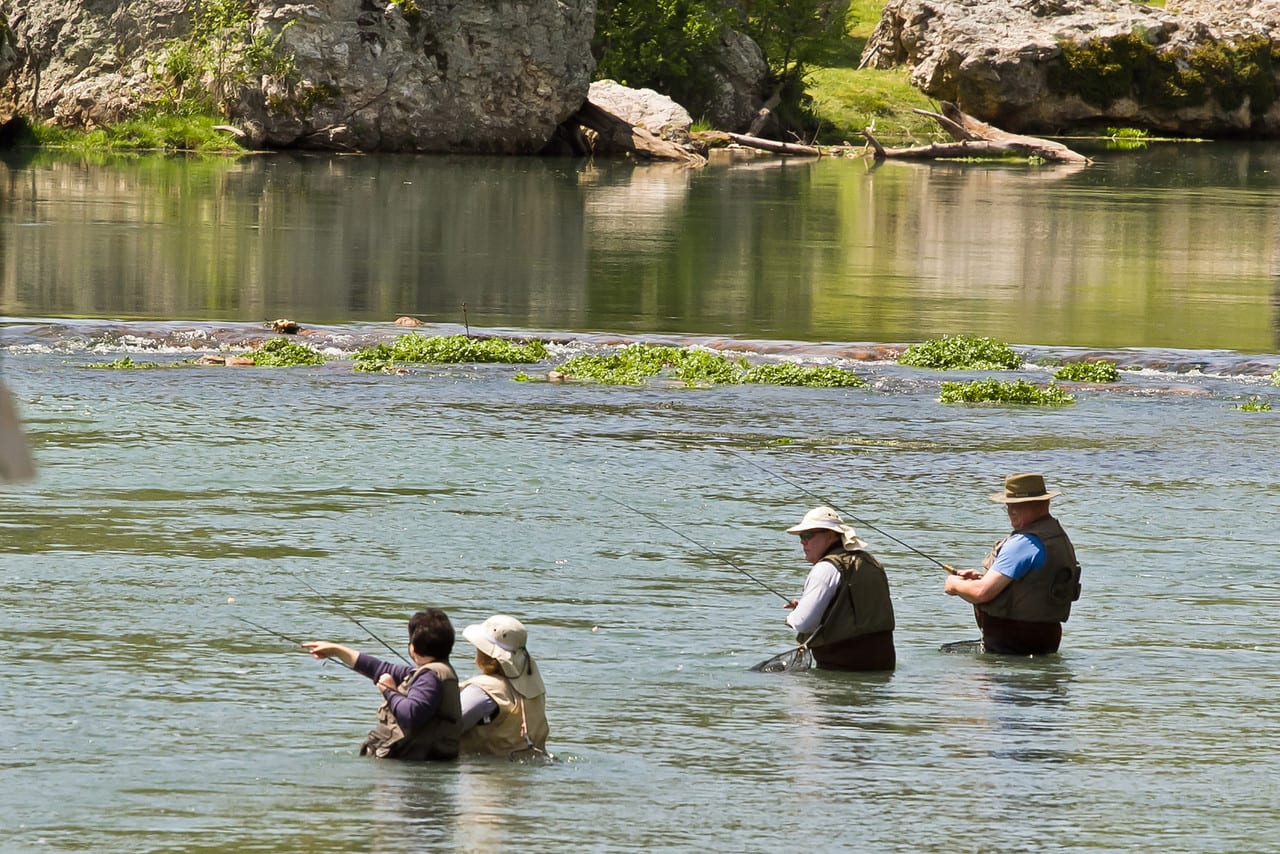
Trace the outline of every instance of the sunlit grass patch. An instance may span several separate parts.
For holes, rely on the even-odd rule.
[[[88,131],[65,129],[50,124],[38,123],[30,126],[34,141],[41,146],[84,152],[157,151],[216,153],[243,152],[244,148],[232,136],[214,127],[226,122],[224,118],[214,115],[164,115],[156,113],[128,120],[112,126]]]
[[[1052,383],[1045,387],[1040,387],[1024,380],[1006,381],[987,379],[969,382],[945,382],[941,384],[940,402],[945,403],[996,403],[1051,406],[1074,403],[1074,397]]]
[[[986,337],[957,335],[934,339],[909,346],[898,358],[898,364],[942,370],[995,370],[1018,369],[1023,361],[1008,344]]]
[[[1115,363],[1104,360],[1097,361],[1081,361],[1069,363],[1059,368],[1053,375],[1054,380],[1102,383],[1108,383],[1118,381],[1119,373]]]
[[[470,363],[508,363],[512,364],[533,363],[545,360],[550,356],[545,342],[538,340],[521,343],[501,338],[475,338],[463,335],[443,336],[426,336],[410,333],[399,338],[392,344],[380,344],[357,351],[354,356],[354,370],[365,372],[375,372],[393,369],[397,363],[428,363],[447,364]]]

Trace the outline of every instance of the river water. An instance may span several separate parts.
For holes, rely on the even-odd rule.
[[[16,395],[41,469],[37,481],[0,490],[0,643],[0,849],[7,851],[801,850],[918,851],[1273,851],[1280,821],[1277,510],[1277,414],[1236,408],[1251,397],[1279,405],[1276,289],[1279,156],[1267,148],[1213,146],[1098,153],[1088,169],[767,161],[689,171],[556,161],[278,156],[201,162],[153,157],[95,162],[45,155],[0,165],[0,375]],[[548,685],[553,765],[469,759],[446,767],[367,761],[355,755],[379,699],[364,679],[296,652],[286,640],[333,639],[391,657],[363,626],[398,650],[409,613],[427,604],[446,608],[459,628],[500,611],[521,617]],[[399,333],[397,315],[425,319],[423,331],[542,335],[554,341],[552,360],[634,339],[726,346],[755,360],[839,361],[870,380],[864,389],[616,387],[513,381],[514,365],[418,367],[398,376],[354,373],[352,349]],[[1085,570],[1061,655],[1021,660],[941,652],[940,645],[977,637],[967,605],[944,596],[935,559],[973,566],[1008,523],[987,496],[1009,471],[1044,471]],[[749,673],[749,666],[789,647],[781,599],[739,570],[792,596],[808,570],[788,527],[818,496],[845,510],[887,567],[897,610],[899,670],[891,676]],[[1042,361],[1105,354],[1126,368],[1112,387],[1074,386],[1075,404],[1054,409],[940,404],[939,382],[987,375],[902,368],[890,356],[900,344],[963,331],[1011,341],[1029,362],[1016,376],[1046,381]],[[259,369],[194,366],[191,357],[268,337],[262,321],[287,315],[334,359],[320,368]],[[128,372],[88,367],[125,355],[173,367]],[[464,677],[474,670],[460,638],[454,661]]]

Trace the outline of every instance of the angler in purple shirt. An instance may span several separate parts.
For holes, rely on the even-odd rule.
[[[454,630],[446,615],[437,608],[415,613],[409,622],[409,651],[413,665],[391,663],[342,645],[314,640],[300,645],[318,659],[336,658],[353,670],[369,678],[384,697],[378,714],[379,724],[361,745],[361,753],[384,758],[429,759],[451,759],[457,756],[461,725],[460,699],[457,676],[448,661],[454,642]]]

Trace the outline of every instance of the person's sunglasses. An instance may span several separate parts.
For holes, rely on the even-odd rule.
[[[809,531],[806,531],[799,534],[799,538],[802,543],[809,541],[818,535],[819,531],[813,530]]]

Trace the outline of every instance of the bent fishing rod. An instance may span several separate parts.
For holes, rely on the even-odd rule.
[[[298,648],[302,648],[302,643],[288,636],[255,622],[237,615],[233,615],[234,618],[259,630],[285,641]],[[352,669],[347,664],[340,659],[334,659],[345,668]],[[326,665],[330,659],[325,658],[321,663]]]
[[[793,600],[759,579],[730,559],[677,529],[663,522],[652,515],[610,496],[601,494],[604,498],[637,514],[645,517],[654,523],[691,542],[716,558],[730,566],[750,579],[757,584],[780,598],[785,602],[789,603]]]
[[[842,515],[867,528],[873,530],[937,565],[950,574],[959,574],[954,568],[921,551],[870,523],[828,501],[821,496],[817,495],[791,479],[758,463],[741,453],[730,449],[726,449],[730,453],[762,471],[787,483],[822,504],[832,508]]]
[[[321,598],[330,607],[362,629],[372,638],[407,664],[411,664],[400,651],[393,647],[367,627],[359,620],[327,598],[297,573],[291,571],[290,574],[317,596]]]

